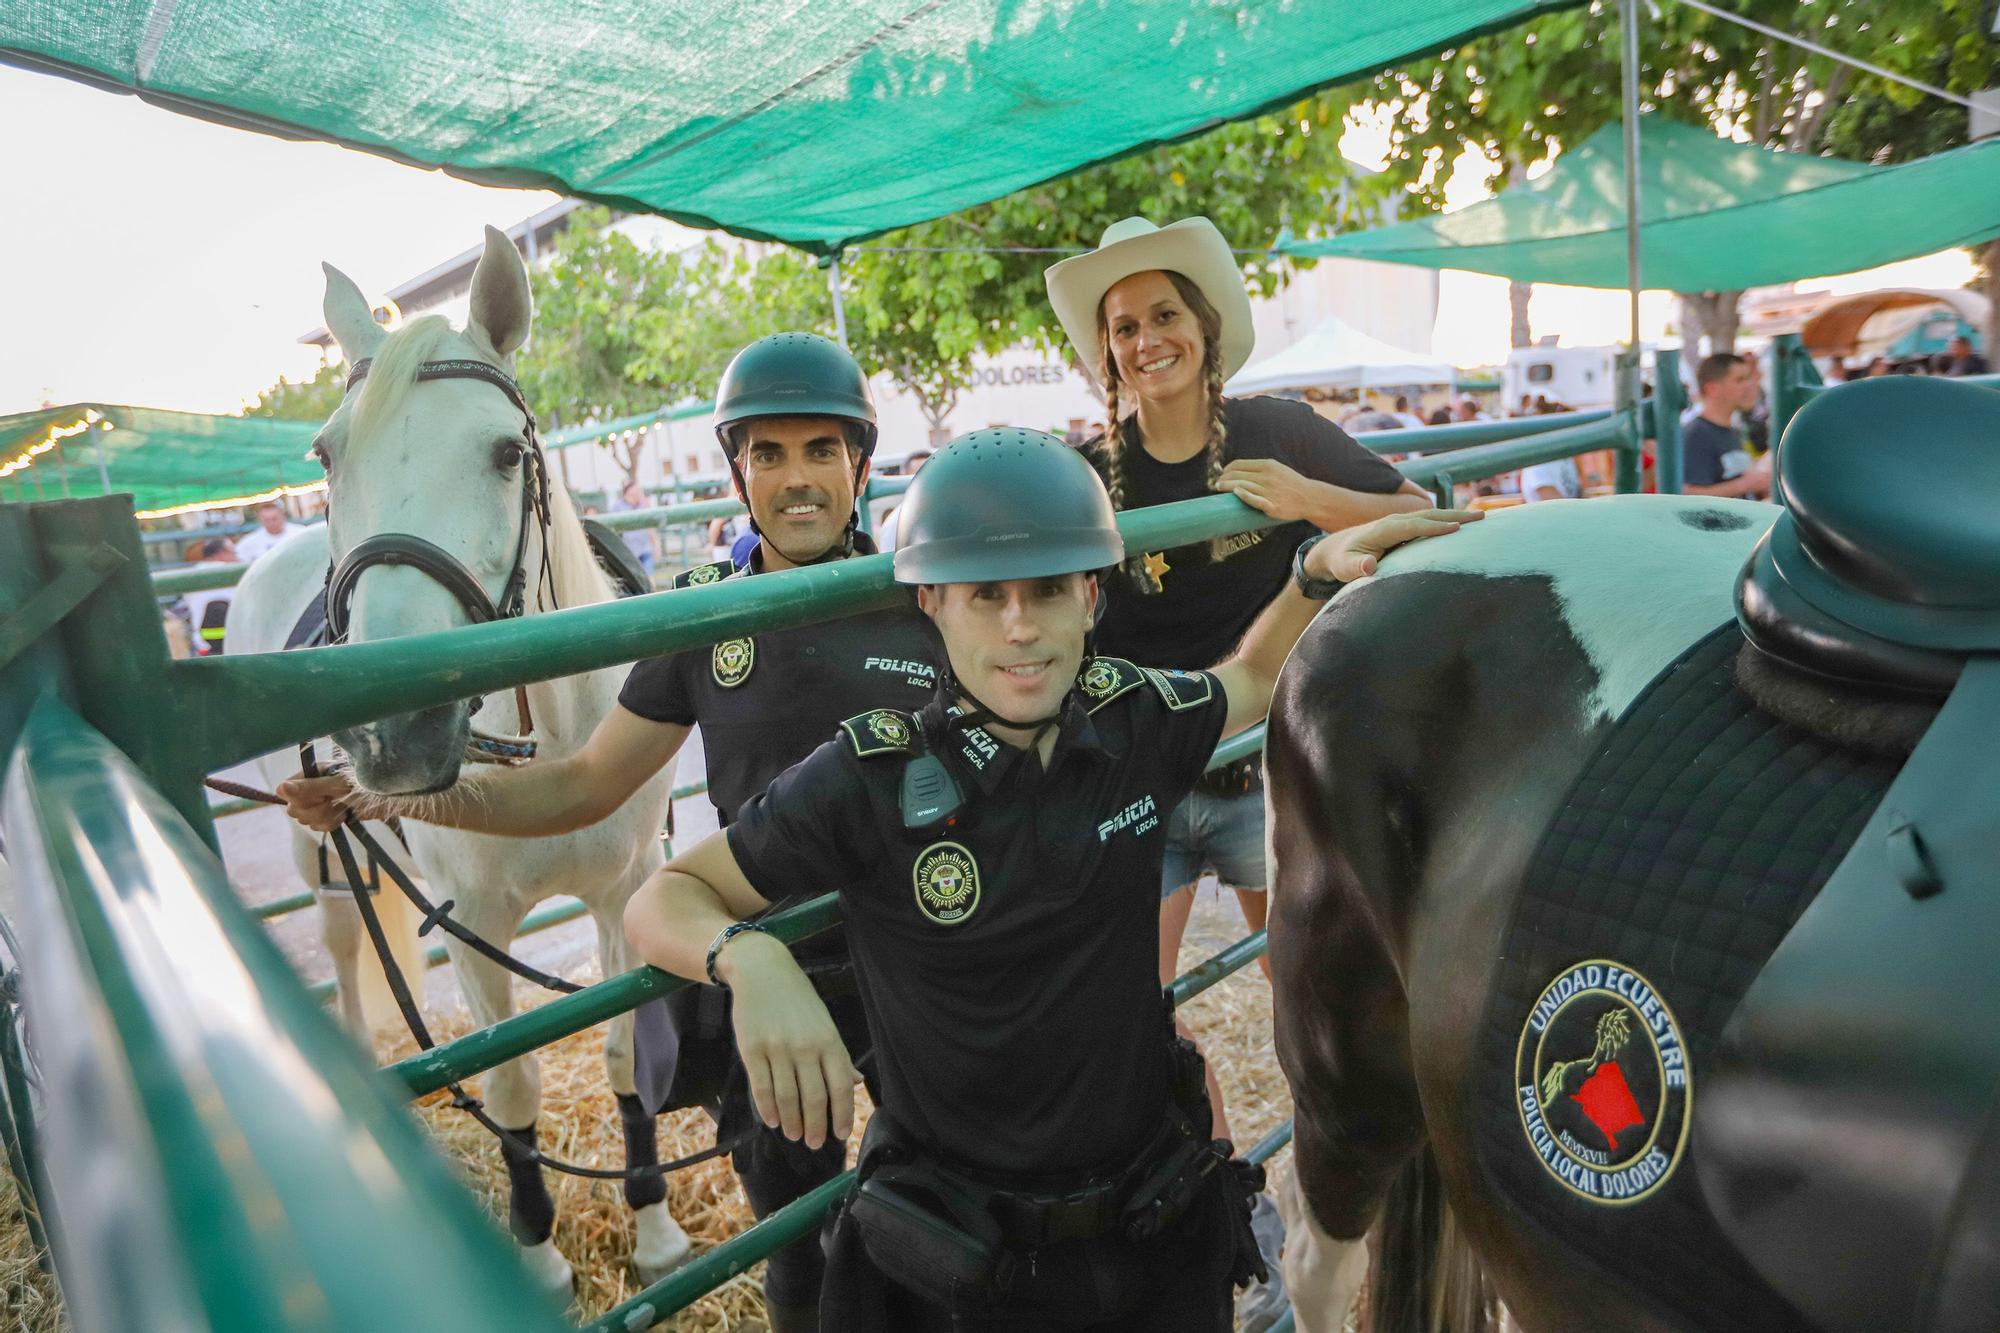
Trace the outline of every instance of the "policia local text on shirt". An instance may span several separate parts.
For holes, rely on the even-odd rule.
[[[965,436],[932,459],[909,492],[895,574],[917,592],[946,649],[938,696],[915,715],[878,707],[844,721],[835,737],[743,806],[731,827],[674,860],[631,900],[625,921],[634,947],[647,962],[733,990],[737,1039],[760,1115],[811,1147],[849,1132],[854,1068],[828,1011],[785,947],[744,920],[797,893],[837,884],[876,1052],[879,1104],[862,1149],[859,1185],[829,1222],[821,1328],[1230,1328],[1230,1289],[1258,1268],[1242,1177],[1226,1141],[1212,1143],[1198,1055],[1175,1040],[1154,969],[1153,926],[1163,845],[1158,817],[1184,798],[1218,739],[1263,717],[1279,669],[1322,598],[1400,542],[1453,530],[1471,514],[1400,514],[1299,549],[1298,578],[1251,627],[1238,653],[1211,672],[1157,672],[1085,651],[1101,570],[1123,556],[1108,496],[1086,462],[1054,436],[999,429]]]

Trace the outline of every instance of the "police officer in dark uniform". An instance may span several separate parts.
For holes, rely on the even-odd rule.
[[[692,727],[702,728],[709,793],[722,826],[775,776],[805,757],[840,719],[876,705],[915,710],[935,693],[934,642],[921,616],[908,607],[730,641],[635,664],[613,710],[577,754],[516,769],[470,773],[449,791],[425,799],[423,819],[458,827],[521,836],[545,836],[584,827],[615,810],[677,754]],[[787,332],[751,343],[730,363],[717,390],[716,429],[760,541],[747,568],[737,571],[726,561],[696,567],[675,579],[678,588],[875,552],[854,521],[876,440],[875,414],[864,374],[843,347],[816,335]],[[759,1122],[733,1047],[726,994],[701,987],[649,1005],[635,1014],[635,1096],[618,1098],[628,1133],[652,1142],[653,1120],[663,1109],[703,1104],[718,1116],[718,1142],[735,1143],[734,1163],[758,1217],[837,1175],[845,1166],[845,1138],[808,1148]],[[764,1294],[774,1333],[815,1328],[823,1259],[810,1238],[776,1253],[767,1266]],[[868,1050],[867,1029],[847,975],[845,942],[833,931],[801,946],[800,958],[821,986],[843,1042],[860,1057]],[[322,830],[358,801],[343,777],[284,783],[295,818]],[[664,1180],[631,1181],[627,1196],[636,1208],[664,1196]],[[392,800],[360,799],[368,817],[405,811]],[[831,880],[799,887],[808,897],[834,887]]]
[[[1395,516],[1301,546],[1296,581],[1253,625],[1236,655],[1210,672],[1156,671],[1086,652],[1100,571],[1124,554],[1107,493],[1091,467],[1056,436],[994,429],[965,436],[933,458],[908,494],[895,570],[940,634],[947,655],[936,695],[916,714],[880,706],[846,719],[831,740],[743,806],[732,826],[671,862],[627,905],[627,934],[646,961],[734,992],[736,1034],[759,1114],[809,1146],[845,1139],[853,1113],[853,1071],[836,1025],[791,954],[755,924],[769,904],[830,883],[838,887],[875,1047],[876,1113],[862,1152],[861,1184],[829,1222],[822,1328],[1229,1329],[1232,1287],[1260,1267],[1248,1226],[1247,1176],[1211,1127],[1199,1055],[1175,1037],[1155,972],[1154,930],[1165,815],[1186,795],[1220,738],[1263,717],[1282,663],[1324,597],[1398,543],[1452,530],[1469,515],[1431,511]]]

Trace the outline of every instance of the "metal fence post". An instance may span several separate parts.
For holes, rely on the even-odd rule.
[[[1798,334],[1782,334],[1773,340],[1771,347],[1772,370],[1770,439],[1774,446],[1780,441],[1791,420],[1805,403],[1806,395],[1799,390],[1801,385],[1820,385],[1821,379]]]
[[[1641,401],[1635,398],[1633,386],[1636,382],[1639,353],[1635,347],[1619,354],[1618,361],[1616,411],[1625,417],[1629,432],[1628,439],[1616,448],[1615,467],[1615,490],[1621,494],[1637,493],[1641,488],[1643,423]]]
[[[75,690],[78,712],[125,753],[212,848],[216,843],[194,740],[179,709],[181,698],[129,494],[46,503],[30,511],[37,540],[48,566],[106,547],[122,559],[91,595],[64,618],[58,630]]]
[[[1661,349],[1656,352],[1655,386],[1652,401],[1655,448],[1655,490],[1661,494],[1682,494],[1684,466],[1680,421],[1686,406],[1685,388],[1680,376],[1680,355],[1678,349]]]

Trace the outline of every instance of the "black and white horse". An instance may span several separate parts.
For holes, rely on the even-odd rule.
[[[1950,723],[2000,724],[1988,675],[2000,632],[2000,396],[1962,386],[1860,386],[1826,395],[1793,425],[1779,472],[1791,507],[1673,496],[1558,502],[1501,512],[1445,541],[1407,547],[1333,603],[1301,641],[1280,683],[1269,738],[1276,1043],[1297,1107],[1286,1270],[1302,1330],[1339,1329],[1373,1261],[1370,1327],[1490,1328],[1501,1304],[1526,1329],[2000,1328],[2000,1142],[1986,1120],[2000,1091],[1993,945],[2000,944],[2000,787]],[[1939,960],[1977,948],[1990,963],[1956,979],[1928,975],[1906,943],[1924,931]],[[1850,620],[1821,614],[1786,579],[1811,575],[1806,593]],[[1973,808],[1933,819],[1910,801]],[[1960,1012],[1925,1012],[1945,994],[1963,995]],[[1930,796],[1909,784],[1928,762]]]

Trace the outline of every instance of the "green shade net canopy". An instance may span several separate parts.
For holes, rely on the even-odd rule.
[[[1641,231],[1644,286],[1675,291],[1724,291],[1858,270],[2000,236],[2000,138],[1887,168],[1723,141],[1708,130],[1649,116],[1641,122]],[[1611,123],[1559,158],[1542,177],[1456,212],[1338,237],[1279,243],[1278,251],[1301,257],[1345,257],[1494,274],[1515,280],[1620,289],[1627,285],[1622,127]]]
[[[214,416],[87,402],[0,417],[0,500],[36,500],[130,492],[142,513],[250,502],[278,494],[316,488],[323,480],[322,469],[306,455],[321,423],[275,419]]]
[[[130,492],[142,514],[250,503],[280,494],[319,489],[324,473],[307,455],[321,422],[217,416],[97,403],[81,403],[0,417],[0,500],[50,499]],[[616,434],[709,415],[714,404],[702,401],[551,433],[544,440],[550,450],[597,444]]]
[[[1550,10],[1573,7],[1574,0],[1308,0],[1302,3],[1205,3],[1200,0],[859,0],[805,4],[744,0],[511,0],[501,5],[411,4],[404,0],[92,0],[88,3],[0,0],[0,59],[69,75],[208,118],[284,135],[327,139],[493,184],[542,188],[823,252],[876,233],[958,211],[1086,166],[1287,104],[1310,91]]]

